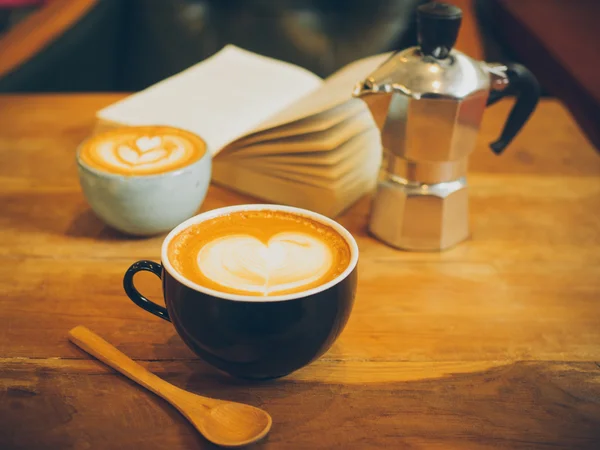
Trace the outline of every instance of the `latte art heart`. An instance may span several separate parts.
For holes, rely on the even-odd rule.
[[[266,295],[278,291],[283,291],[300,288],[313,283],[321,278],[330,270],[332,263],[331,251],[322,241],[300,232],[285,232],[274,235],[266,244],[254,237],[246,235],[236,235],[224,236],[209,243],[200,250],[197,257],[198,268],[207,278],[225,287]]]
[[[168,260],[183,277],[200,286],[230,294],[259,297],[278,296],[308,291],[332,281],[346,270],[351,258],[350,247],[343,237],[331,227],[307,217],[282,211],[253,210],[235,212],[214,217],[190,226],[177,234],[168,245]]]
[[[160,173],[181,168],[196,161],[204,155],[206,149],[203,141],[191,133],[170,127],[128,127],[98,135],[88,141],[82,148],[80,154],[81,160],[86,164],[98,169],[114,173],[128,175],[146,175]]]
[[[145,152],[149,150],[157,148],[161,144],[162,140],[160,136],[155,136],[151,138],[147,136],[139,137],[135,142],[136,147],[141,151]]]
[[[118,147],[116,154],[120,160],[130,165],[138,165],[155,163],[168,157],[168,152],[162,148],[149,150],[142,153],[141,154],[130,147],[126,145],[123,145]],[[110,159],[112,151],[109,150],[110,153],[105,156]],[[119,165],[121,162],[117,162]]]

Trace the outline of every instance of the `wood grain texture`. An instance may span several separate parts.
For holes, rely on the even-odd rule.
[[[337,219],[356,236],[361,253],[357,300],[348,326],[330,351],[318,361],[284,379],[269,383],[247,384],[226,377],[195,358],[168,324],[136,307],[122,292],[123,271],[138,258],[158,259],[162,237],[131,239],[107,228],[90,211],[78,185],[74,157],[76,146],[92,130],[94,111],[118,99],[120,95],[0,96],[0,310],[0,449],[211,448],[169,405],[94,361],[67,341],[67,331],[84,324],[169,382],[199,394],[247,403],[265,409],[274,419],[272,434],[255,448],[347,449],[392,448],[600,448],[600,158],[560,103],[543,101],[527,126],[503,156],[494,156],[486,145],[498,136],[511,105],[505,101],[487,111],[469,172],[471,239],[444,253],[415,253],[396,251],[372,239],[365,231],[370,198],[365,197]],[[202,210],[255,201],[213,185]],[[138,286],[150,297],[160,302],[159,280],[149,274],[139,274]]]
[[[192,392],[250,404],[267,410],[273,416],[273,428],[265,440],[252,447],[258,449],[376,449],[386,448],[442,449],[530,449],[535,448],[596,449],[600,438],[600,368],[592,363],[549,362],[512,364],[488,370],[464,374],[450,374],[440,379],[428,379],[428,372],[421,372],[421,379],[413,381],[363,384],[344,384],[286,379],[274,382],[249,384],[207,373],[201,363],[146,362],[148,368],[170,382]],[[53,361],[5,363],[0,384],[0,419],[6,427],[0,428],[0,449],[22,448],[42,450],[91,448],[98,449],[195,449],[214,448],[201,438],[176,410],[159,398],[149,394],[121,375],[116,375],[95,361],[63,361],[59,364]]]
[[[218,445],[228,447],[242,447],[258,441],[266,436],[272,425],[272,419],[264,410],[242,403],[225,401],[198,395],[182,389],[157,376],[121,352],[115,347],[87,328],[80,325],[69,331],[69,340],[88,353],[168,402],[185,416],[188,420],[207,440]]]
[[[361,263],[359,286],[354,310],[344,333],[325,357],[332,360],[355,361],[468,361],[561,360],[566,355],[573,361],[600,360],[600,310],[598,306],[600,287],[600,267],[581,263],[547,262],[468,262],[395,261],[389,258],[375,259]],[[122,289],[122,276],[133,259],[122,258],[111,260],[78,259],[74,260],[36,258],[0,261],[0,272],[11,275],[0,278],[0,306],[9,323],[0,329],[0,357],[76,357],[79,353],[65,340],[65,331],[79,324],[85,324],[111,342],[119,343],[121,350],[133,358],[150,359],[189,359],[192,355],[177,336],[172,326],[140,309],[127,298]],[[150,274],[139,274],[139,288],[151,298],[161,302],[159,280]],[[329,368],[323,368],[316,376],[334,377]]]

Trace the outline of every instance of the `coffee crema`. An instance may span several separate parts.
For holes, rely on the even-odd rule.
[[[217,217],[192,225],[175,236],[168,245],[167,257],[177,272],[192,282],[217,291],[240,295],[259,296],[282,295],[305,291],[319,286],[336,278],[348,267],[351,256],[350,247],[344,238],[334,229],[308,217],[280,211],[261,210],[257,211],[240,211]]]
[[[90,138],[83,143],[79,151],[79,157],[82,163],[94,169],[114,174],[134,176],[147,175],[154,175],[179,169],[189,165],[201,159],[207,151],[205,142],[198,136],[190,132],[176,128],[165,126],[138,126],[120,128],[101,133]]]

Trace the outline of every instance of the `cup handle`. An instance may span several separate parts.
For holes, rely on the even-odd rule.
[[[136,273],[142,271],[147,271],[151,272],[162,279],[162,265],[153,261],[145,260],[141,260],[131,265],[124,275],[123,284],[124,289],[129,298],[137,305],[143,309],[161,318],[170,322],[169,314],[166,308],[151,301],[141,294],[134,285],[133,278]]]

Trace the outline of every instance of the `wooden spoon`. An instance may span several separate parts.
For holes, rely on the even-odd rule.
[[[185,416],[205,438],[217,445],[228,447],[242,446],[258,441],[268,433],[272,424],[272,420],[269,414],[263,410],[249,405],[203,397],[183,390],[163,380],[132,360],[93,332],[82,326],[77,326],[68,333],[70,341],[113,368],[152,392],[169,402]]]

